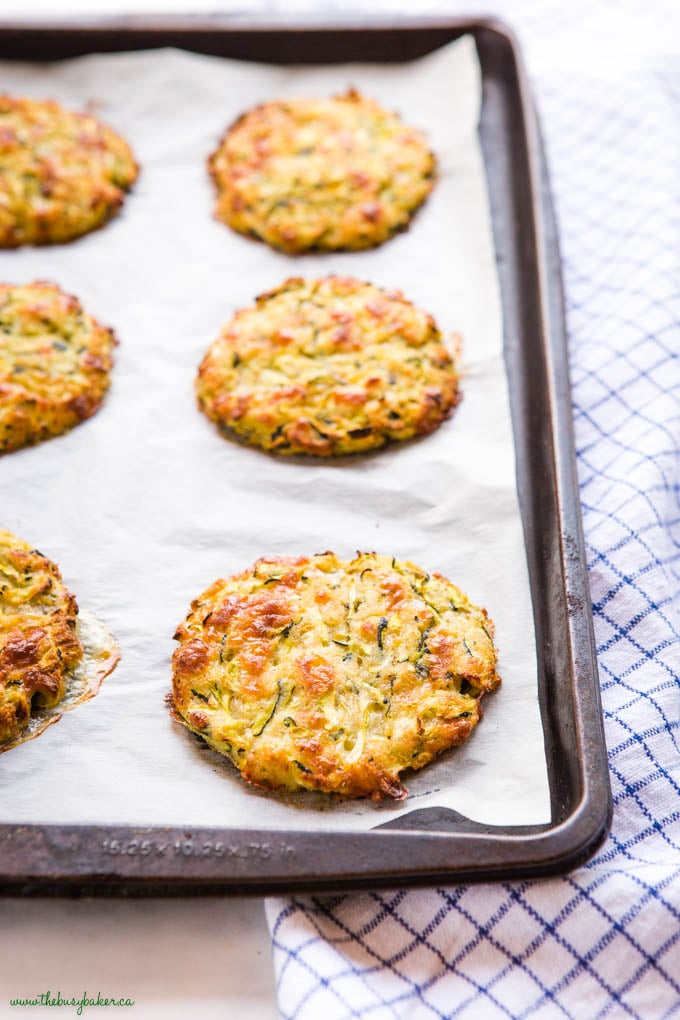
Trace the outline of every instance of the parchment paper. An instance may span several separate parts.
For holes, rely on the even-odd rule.
[[[53,557],[82,607],[93,611],[115,632],[122,660],[97,697],[0,759],[2,822],[166,824],[314,829],[366,829],[415,808],[445,804],[478,821],[508,825],[549,821],[549,800],[537,692],[533,622],[517,496],[498,289],[482,158],[476,134],[480,99],[480,74],[473,42],[466,38],[422,60],[403,65],[276,68],[166,51],[88,57],[52,66],[0,64],[1,89],[37,97],[52,96],[77,109],[94,100],[101,116],[128,137],[144,170],[122,216],[103,230],[68,246],[0,253],[0,279],[11,283],[50,278],[74,294],[120,337],[112,389],[101,412],[68,435],[0,460],[2,524]],[[350,557],[359,548],[410,559],[453,580],[495,619],[503,686],[485,701],[485,717],[467,744],[405,780],[411,796],[403,803],[333,802],[311,795],[288,800],[247,788],[231,765],[170,720],[163,700],[169,688],[173,632],[194,598],[216,578],[241,570],[262,554],[308,554],[329,549]],[[223,439],[195,408],[192,383],[202,354],[234,311],[292,275],[324,275],[333,271],[398,289],[434,315],[442,329],[464,335],[464,400],[451,419],[431,437],[364,457],[318,464],[274,458]],[[272,97],[336,94],[353,84],[426,131],[439,160],[439,183],[410,230],[375,251],[290,258],[232,233],[212,218],[213,192],[203,164],[227,125],[247,107]]]

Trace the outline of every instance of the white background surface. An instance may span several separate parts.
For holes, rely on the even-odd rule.
[[[0,1017],[8,997],[59,988],[64,995],[101,990],[102,994],[130,995],[138,1001],[135,1008],[121,1015],[178,1018],[200,1016],[207,1020],[228,1015],[266,1020],[276,1015],[269,959],[269,944],[260,901],[218,900],[115,902],[6,901],[0,905]],[[263,3],[184,5],[175,2],[139,4],[133,0],[119,3],[13,4],[4,2],[1,16],[28,15],[33,11],[58,15],[106,10],[123,13],[133,10],[230,9],[267,13],[283,8]],[[325,4],[295,5],[296,9],[323,15]],[[382,5],[384,9],[415,15],[411,5]],[[458,6],[443,4],[435,8],[445,13]],[[22,1010],[11,1015],[30,1016],[34,1011]],[[353,10],[361,14],[363,5],[355,4]],[[35,985],[37,972],[41,975],[40,988]],[[44,1010],[36,1010],[34,1016],[44,1016]]]
[[[0,900],[0,1017],[15,1020],[44,1020],[47,1016],[67,1020],[77,1015],[72,1008],[8,1007],[9,999],[50,991],[52,995],[75,996],[128,997],[135,1000],[135,1007],[86,1010],[84,1016],[122,1020],[274,1020],[276,1014],[269,939],[261,900],[211,898],[179,900],[112,901]]]

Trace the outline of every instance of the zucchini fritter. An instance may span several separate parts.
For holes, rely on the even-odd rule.
[[[76,298],[64,293],[55,284],[40,281],[21,286],[0,285],[0,454],[39,442],[69,430],[94,414],[100,407],[109,385],[109,372],[112,366],[112,351],[117,341],[113,333],[85,312]]]
[[[428,574],[413,564],[366,552],[345,562],[329,552],[309,557],[259,559],[252,568],[226,580],[217,580],[192,604],[190,614],[174,635],[180,643],[173,656],[173,692],[169,699],[176,718],[236,765],[245,780],[262,788],[290,791],[302,788],[353,797],[404,799],[406,792],[398,777],[403,770],[421,768],[446,749],[464,743],[480,719],[480,697],[498,686],[492,624],[487,615],[444,577]]]
[[[0,752],[35,736],[60,718],[62,713],[96,694],[104,677],[115,667],[118,657],[116,644],[103,626],[86,614],[85,625],[81,629],[76,600],[63,584],[58,567],[45,556],[7,531],[0,531]]]
[[[397,115],[386,111],[377,103],[350,89],[345,95],[325,100],[297,99],[264,103],[246,112],[229,129],[207,163],[217,190],[216,216],[239,233],[254,236],[289,254],[310,250],[364,249],[374,247],[407,227],[412,215],[432,190],[436,162],[421,133],[403,124]]]
[[[329,456],[357,453],[431,432],[451,413],[459,399],[458,372],[433,318],[415,307],[397,291],[387,291],[351,278],[332,276],[319,280],[288,279],[281,287],[258,297],[255,306],[238,312],[207,351],[200,367],[196,387],[199,406],[207,416],[248,443],[278,453]]]
[[[69,111],[53,100],[39,101],[0,95],[0,248],[68,242],[101,226],[118,212],[127,191],[136,180],[138,169],[128,144],[115,132],[90,114]]]

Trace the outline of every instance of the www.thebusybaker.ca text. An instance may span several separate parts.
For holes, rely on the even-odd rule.
[[[54,994],[49,990],[30,998],[17,998],[9,1000],[10,1006],[25,1006],[70,1007],[75,1008],[77,1016],[81,1016],[85,1008],[90,1007],[112,1006],[119,1007],[129,1007],[134,1006],[135,1000],[125,997],[107,997],[98,992],[96,998],[89,996],[84,992],[81,998],[71,997],[63,997],[59,991]]]

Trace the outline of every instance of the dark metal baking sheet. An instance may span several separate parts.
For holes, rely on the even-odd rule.
[[[478,824],[448,809],[418,809],[367,833],[323,833],[243,829],[165,828],[38,825],[0,825],[0,892],[30,894],[180,894],[221,891],[235,894],[425,884],[546,875],[565,871],[588,859],[607,832],[612,812],[575,467],[559,251],[545,159],[518,46],[507,27],[493,20],[463,18],[405,22],[398,27],[381,24],[245,24],[218,18],[102,19],[88,23],[0,24],[0,59],[48,60],[87,53],[173,46],[219,56],[279,63],[330,63],[352,61],[403,61],[424,55],[466,33],[474,34],[482,67],[483,99],[480,133],[489,186],[493,228],[503,306],[505,348],[517,458],[517,479],[529,567],[538,653],[539,698],[546,745],[552,818],[545,826],[499,827]]]

